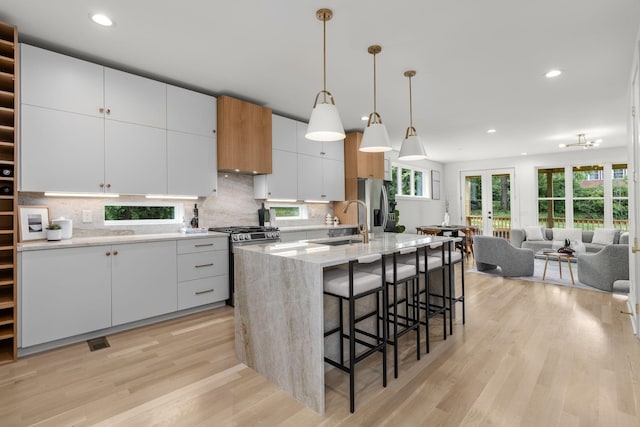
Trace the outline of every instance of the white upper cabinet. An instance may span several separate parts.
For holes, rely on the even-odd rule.
[[[298,170],[300,171],[298,179],[298,199],[303,200],[329,200],[324,192],[323,171],[324,159],[318,157],[310,156],[302,154],[298,154]]]
[[[336,141],[330,141],[324,142],[308,140],[304,136],[307,128],[307,124],[302,122],[297,122],[297,152],[302,154],[344,161],[344,140]]]
[[[108,120],[105,123],[105,180],[108,192],[131,194],[167,194],[167,164],[166,131],[161,129]]]
[[[257,199],[267,199],[271,198],[278,199],[291,199],[296,200],[298,197],[298,168],[297,159],[298,155],[294,152],[278,150],[272,150],[272,174],[259,175],[254,177],[254,197]]]
[[[279,116],[273,114],[272,123],[272,142],[273,146],[272,157],[273,174],[254,176],[254,198],[259,199],[280,199],[336,201],[344,200],[344,141],[326,143],[307,140],[304,136],[307,127],[306,123]]]
[[[21,103],[40,106],[62,111],[71,112],[99,117],[103,117],[104,97],[104,67],[74,58],[52,52],[25,44],[21,44],[20,57],[21,73],[20,77],[21,91]]]
[[[337,201],[344,201],[345,197],[345,181],[344,162],[339,160],[329,159],[324,159],[323,166],[323,188],[326,200]]]
[[[109,119],[166,129],[166,122],[167,112],[166,108],[167,96],[166,84],[146,78],[117,70],[104,68],[105,117]]]
[[[21,112],[22,129],[20,149],[21,167],[19,167],[21,191],[62,191],[101,192],[104,188],[104,119],[28,105],[23,105]]]
[[[167,193],[173,195],[184,195],[215,196],[217,192],[217,150],[215,138],[169,130],[167,134],[168,189]]]
[[[21,87],[22,93],[20,191],[116,192],[126,194],[161,194],[206,196],[215,195],[217,183],[216,138],[216,98],[199,93],[23,44],[21,48]]]
[[[171,85],[167,85],[167,129],[209,137],[216,137],[216,131],[217,111],[216,108],[216,98],[214,97]]]
[[[276,115],[272,115],[272,149],[286,151],[296,153],[297,151],[297,127],[298,123],[294,120]]]

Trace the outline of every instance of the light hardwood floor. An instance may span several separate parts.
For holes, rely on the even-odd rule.
[[[327,374],[327,411],[323,416],[309,410],[234,358],[233,309],[223,308],[110,336],[111,347],[91,353],[85,342],[21,359],[16,363],[0,366],[0,427],[30,425],[47,426],[72,425],[137,426],[158,425],[181,426],[254,426],[258,425],[311,426],[321,425],[396,426],[445,425],[640,426],[640,344],[633,335],[629,319],[619,311],[626,310],[626,298],[610,294],[467,273],[467,325],[456,322],[453,335],[443,342],[439,323],[432,328],[432,352],[416,362],[413,334],[407,334],[401,344],[400,378],[393,380],[391,364],[388,387],[382,389],[377,354],[357,367],[356,414],[348,414],[348,376],[335,370]]]

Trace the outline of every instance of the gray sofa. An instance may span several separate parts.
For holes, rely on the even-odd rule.
[[[482,271],[494,269],[499,266],[502,271],[502,275],[506,277],[529,276],[533,275],[534,271],[534,253],[531,249],[525,248],[516,248],[505,239],[489,236],[474,236],[474,256],[477,270]]]
[[[618,280],[629,280],[629,249],[628,244],[614,244],[605,246],[602,250],[596,253],[588,253],[580,254],[577,259],[578,273],[578,278],[581,283],[606,291],[612,292],[614,282]]]
[[[544,237],[548,240],[540,241],[527,241],[525,231],[524,229],[511,229],[511,242],[515,247],[532,249],[534,253],[544,249],[552,249],[553,229],[544,228]],[[608,245],[605,245],[591,243],[593,238],[594,231],[582,231],[582,241],[584,244],[587,253],[593,253],[598,252]],[[618,230],[614,237],[614,244],[628,244],[628,233],[622,233]]]

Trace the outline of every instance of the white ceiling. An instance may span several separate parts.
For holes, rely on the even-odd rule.
[[[384,50],[377,57],[378,109],[397,150],[409,121],[408,79],[402,75],[408,69],[418,70],[412,82],[414,123],[431,159],[440,162],[558,152],[558,144],[578,141],[576,135],[584,131],[588,140],[602,138],[601,149],[625,145],[627,91],[636,34],[640,25],[640,1],[636,0],[439,0],[305,0],[188,0],[0,0],[0,19],[18,26],[21,40],[214,94],[229,94],[270,107],[277,113],[307,121],[315,95],[322,87],[322,23],[315,18],[316,9],[330,7],[335,15],[327,24],[327,89],[333,93],[346,130],[362,130],[364,124],[360,118],[373,110],[373,61],[366,47],[379,43]],[[89,13],[107,13],[116,23],[109,29],[91,23]],[[561,68],[565,73],[557,79],[547,79],[542,75],[551,68]],[[498,130],[493,134],[485,133],[490,127]]]

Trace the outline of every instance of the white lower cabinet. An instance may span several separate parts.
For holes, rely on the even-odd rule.
[[[20,280],[20,347],[24,348],[46,343],[202,305],[223,301],[229,298],[228,237],[199,237],[173,240],[23,251],[19,252]]]
[[[225,300],[229,298],[229,263],[228,240],[225,236],[178,242],[178,309],[181,310],[201,305]]]
[[[112,272],[112,322],[113,326],[172,312],[177,310],[177,284],[176,245],[175,241],[113,245]]]
[[[111,326],[111,246],[106,246],[89,247],[35,251],[26,251],[21,253],[21,284],[20,315],[21,346],[26,347],[109,327]]]

